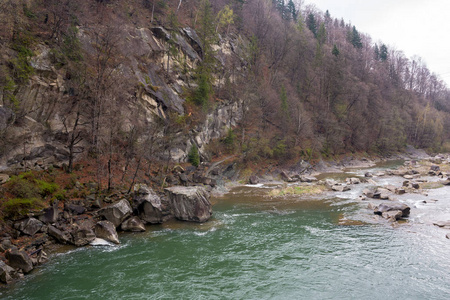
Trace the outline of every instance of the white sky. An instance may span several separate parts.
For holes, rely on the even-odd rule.
[[[372,37],[373,42],[384,42],[387,46],[403,51],[408,58],[417,55],[425,61],[430,71],[435,73],[450,86],[450,0],[305,0],[303,5],[312,4],[324,12],[328,9],[333,18],[343,19],[356,27],[358,31],[367,34]]]

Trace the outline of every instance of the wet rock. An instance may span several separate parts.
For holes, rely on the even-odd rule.
[[[333,185],[331,188],[333,191],[342,192],[352,190],[346,185]]]
[[[96,238],[89,244],[92,246],[113,246],[113,244],[101,238]]]
[[[210,195],[203,187],[193,186],[189,187],[175,186],[176,187],[166,188],[165,190],[169,198],[175,218],[186,221],[201,222],[206,222],[211,217],[212,213],[211,203],[209,201]]]
[[[43,224],[42,222],[34,218],[28,218],[26,219],[18,222],[14,224],[14,229],[18,230],[27,235],[33,236],[35,234],[42,228]]]
[[[78,246],[78,247],[87,245],[91,242],[97,237],[92,229],[93,228],[85,227],[84,226],[73,230],[71,234],[72,234],[73,245]]]
[[[446,228],[450,228],[450,220],[448,221],[440,221],[433,223],[435,226]]]
[[[397,188],[395,191],[396,194],[401,195],[406,193],[406,190],[402,188]]]
[[[71,242],[71,237],[70,233],[66,232],[67,231],[62,231],[55,227],[51,225],[49,225],[48,228],[48,234],[55,239],[60,243],[62,244],[66,244]]]
[[[10,266],[14,268],[18,268],[22,270],[25,274],[26,273],[30,272],[33,268],[33,264],[30,258],[26,252],[22,250],[19,251],[17,248],[13,247],[13,248],[6,252],[5,256],[8,260]]]
[[[259,178],[257,176],[253,175],[251,176],[250,176],[249,180],[249,184],[250,184],[254,185],[259,183]]]
[[[318,180],[316,177],[312,176],[309,176],[303,175],[299,177],[300,181],[303,182],[307,182],[307,183],[319,181]]]
[[[362,181],[358,178],[354,177],[350,178],[347,178],[346,181],[347,184],[360,184],[361,182]]]
[[[401,211],[402,213],[402,217],[406,217],[409,216],[410,212],[410,207],[405,204],[401,203],[384,203],[374,208],[374,213],[380,215],[382,215],[382,213],[392,211]]]
[[[134,185],[133,205],[137,212],[137,214],[141,220],[147,223],[154,224],[162,223],[164,219],[164,215],[161,200],[160,198],[151,188],[144,184]]]
[[[141,232],[146,230],[144,224],[138,217],[134,216],[124,221],[121,225],[121,229],[124,231]]]
[[[386,175],[386,173],[384,172],[379,172],[375,173],[375,176],[380,177],[382,177]]]
[[[450,239],[450,233],[447,233],[446,236],[447,239]]]
[[[367,172],[363,175],[368,178],[373,177],[373,174],[369,172]]]
[[[116,227],[112,222],[108,221],[99,221],[95,226],[95,235],[99,238],[101,238],[107,241],[109,241],[113,243],[118,244],[120,243],[116,229]]]
[[[98,215],[102,216],[107,220],[114,224],[114,226],[119,227],[123,220],[124,220],[133,213],[131,206],[127,200],[123,199],[118,202],[108,206],[98,211]]]
[[[12,282],[13,279],[12,274],[14,273],[14,269],[8,265],[4,262],[0,260],[0,281],[7,284]]]
[[[383,218],[387,219],[391,221],[395,221],[401,219],[403,215],[402,211],[398,210],[391,210],[393,211],[388,211],[384,212],[381,214]]]
[[[403,178],[410,180],[414,179],[414,176],[412,175],[404,175]]]

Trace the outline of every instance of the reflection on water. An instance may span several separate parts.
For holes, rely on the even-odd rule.
[[[450,220],[450,187],[430,190],[428,195],[403,195],[400,199],[412,207],[410,220],[394,228],[384,221],[380,222],[367,207],[367,201],[356,200],[365,185],[357,185],[348,193],[326,193],[317,199],[294,196],[275,198],[266,196],[270,189],[238,186],[222,198],[215,199],[213,220],[204,224],[173,222],[149,227],[146,233],[121,235],[121,245],[111,248],[82,248],[65,255],[57,255],[49,263],[35,271],[22,282],[0,292],[3,299],[383,299],[390,297],[410,299],[448,299],[450,294],[450,262],[448,258],[450,243],[445,237],[446,231],[431,224],[433,220]],[[423,204],[424,198],[438,201]]]

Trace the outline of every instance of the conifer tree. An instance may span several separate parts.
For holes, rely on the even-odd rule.
[[[360,49],[363,47],[363,46],[359,32],[357,31],[355,26],[354,25],[350,34],[350,41],[355,48]]]
[[[332,52],[332,56],[333,55],[336,57],[338,57],[340,53],[339,49],[337,47],[335,43],[333,46]]]
[[[309,13],[311,14],[308,14],[307,22],[307,26],[309,30],[313,33],[314,37],[317,37],[317,26],[314,14],[313,13]]]
[[[375,44],[374,49],[374,58],[377,62],[380,58],[380,53],[379,48],[377,44]]]
[[[379,51],[380,52],[379,55],[380,60],[384,62],[385,61],[388,59],[388,50],[386,45],[384,44],[382,44]]]

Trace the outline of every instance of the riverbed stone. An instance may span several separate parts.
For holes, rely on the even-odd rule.
[[[386,211],[381,214],[383,218],[387,219],[391,221],[395,221],[401,219],[403,215],[402,211],[400,210],[393,210],[391,211]]]
[[[73,244],[78,247],[87,245],[91,242],[96,238],[96,236],[92,228],[85,227],[82,227],[75,229],[71,232],[72,236]]]
[[[336,184],[338,185],[334,185],[330,188],[334,191],[340,192],[349,191],[350,189],[351,188],[346,185],[340,184]]]
[[[95,235],[98,237],[116,244],[120,244],[120,243],[116,229],[116,227],[112,222],[105,220],[107,221],[102,221],[98,222],[95,226]]]
[[[164,219],[164,214],[161,199],[151,188],[144,184],[134,185],[133,205],[139,217],[143,222],[151,224],[155,224],[162,223]]]
[[[121,225],[121,229],[124,231],[141,232],[146,231],[144,223],[136,216],[134,216],[125,220]]]
[[[436,226],[446,228],[450,228],[450,220],[448,221],[442,221],[434,222],[433,224]]]
[[[0,260],[0,281],[7,284],[12,282],[13,279],[12,274],[14,271],[14,269],[12,267],[8,265],[4,262]]]
[[[249,180],[249,184],[250,184],[254,185],[259,183],[259,178],[255,175],[251,175],[253,176],[250,176]]]
[[[174,186],[176,187],[166,188],[165,190],[169,198],[175,218],[185,221],[201,222],[205,222],[212,216],[212,209],[210,201],[209,202],[210,195],[203,187],[197,186],[184,187],[182,186]]]
[[[125,199],[123,199],[119,201],[102,209],[98,211],[98,215],[102,216],[107,220],[114,224],[114,226],[119,227],[123,220],[124,220],[129,216],[132,214],[132,209],[130,203]]]
[[[360,179],[355,177],[350,177],[352,178],[346,178],[346,183],[349,184],[360,184],[361,182],[361,180]]]
[[[33,269],[33,265],[32,261],[28,255],[24,250],[18,250],[18,249],[14,247],[9,250],[5,253],[5,256],[8,260],[9,264],[11,267],[21,269],[24,273],[28,273],[29,272]]]
[[[406,217],[409,216],[410,212],[410,207],[407,205],[403,203],[397,202],[399,203],[383,203],[374,208],[374,212],[375,214],[382,215],[383,212],[396,211],[401,211],[402,213],[402,217]]]

